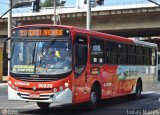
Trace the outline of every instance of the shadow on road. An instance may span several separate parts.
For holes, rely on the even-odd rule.
[[[155,110],[159,108],[160,108],[160,104],[158,101],[160,95],[156,94],[145,94],[140,98],[142,99],[136,100],[131,100],[127,98],[125,97],[127,96],[112,98],[113,99],[108,99],[101,101],[98,107],[94,110],[89,110],[85,109],[85,106],[86,104],[73,105],[63,106],[52,107],[52,105],[49,109],[45,110],[36,109],[34,110],[23,110],[19,111],[19,114],[32,114],[46,115],[50,114],[51,115],[84,115],[107,115],[105,114],[111,115],[109,114],[116,115],[127,115],[130,110],[134,110],[136,113],[137,111],[141,114],[145,114],[143,113],[148,111],[146,110]]]

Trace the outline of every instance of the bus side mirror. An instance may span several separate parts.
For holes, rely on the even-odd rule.
[[[6,38],[8,39],[5,39],[3,43],[4,43],[3,48],[3,55],[5,60],[11,60],[9,59],[7,53],[8,55],[7,50],[8,43],[7,45],[8,40],[12,39],[10,38]]]

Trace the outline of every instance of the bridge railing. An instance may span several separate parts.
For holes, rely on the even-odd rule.
[[[158,6],[150,2],[147,2],[147,0],[145,1],[137,1],[127,2],[111,3],[105,4],[101,6],[97,6],[92,8],[92,11],[109,10],[113,10],[124,9],[137,8],[150,7],[154,7]],[[41,12],[33,12],[31,11],[33,10],[28,8],[27,12],[24,12],[26,13],[20,11],[13,14],[14,17],[30,16],[39,15],[51,15],[55,12],[54,11],[53,7],[49,8],[43,8],[39,11]],[[84,8],[68,7],[57,7],[56,11],[58,15],[59,14],[71,13],[80,12],[86,12],[86,6],[82,7]]]
[[[154,4],[146,0],[144,1],[145,0],[141,1],[137,1],[123,2],[116,2],[118,3],[114,2],[116,3],[109,3],[104,5],[107,6],[132,6],[130,7],[134,6],[137,7],[137,8],[141,6],[142,8],[144,4],[148,6],[153,6]]]

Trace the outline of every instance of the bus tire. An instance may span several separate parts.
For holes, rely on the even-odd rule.
[[[38,102],[37,103],[38,107],[41,109],[45,109],[49,108],[50,103]]]
[[[99,99],[98,94],[98,89],[94,86],[96,85],[94,85],[91,90],[90,95],[90,99],[88,105],[89,103],[88,108],[90,110],[92,110],[96,108],[97,107],[98,99],[99,101],[98,97]]]
[[[136,86],[136,90],[134,94],[133,95],[134,99],[140,99],[142,90],[142,84],[141,80],[138,80]]]

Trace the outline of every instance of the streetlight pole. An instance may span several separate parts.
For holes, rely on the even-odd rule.
[[[87,20],[87,24],[86,25],[88,26],[86,27],[88,31],[89,30],[91,29],[91,0],[87,0],[87,18],[86,16]]]
[[[12,31],[11,33],[12,29],[12,8],[9,12],[8,19],[8,38],[11,37]],[[9,7],[10,9],[12,6],[12,0],[10,0]]]
[[[159,3],[152,0],[148,0],[148,1],[153,3],[159,6],[160,6],[160,4]]]
[[[56,0],[54,0],[54,25],[58,24],[56,22]]]
[[[8,37],[9,39],[12,35],[12,11],[11,7],[12,9],[12,0],[10,0],[9,7],[11,10],[10,9],[8,16]],[[12,57],[11,56],[10,50],[11,42],[12,41],[8,40],[8,58]],[[10,64],[8,60],[8,76],[9,74]]]

